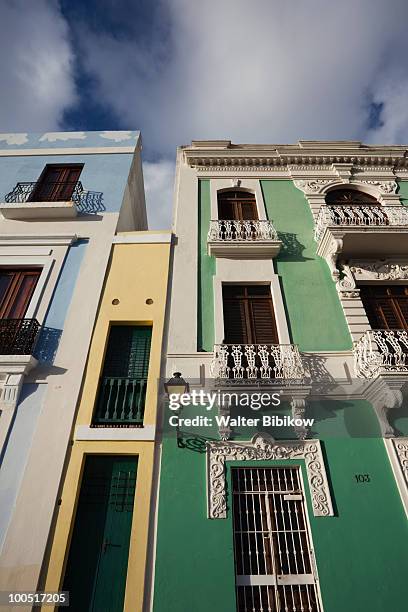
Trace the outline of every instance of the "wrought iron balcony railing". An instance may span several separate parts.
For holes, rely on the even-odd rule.
[[[38,201],[73,201],[79,204],[85,191],[80,181],[72,181],[48,182],[19,182],[10,193],[5,196],[6,203],[22,203]],[[39,192],[38,196],[36,196],[37,187]]]
[[[373,378],[383,373],[408,373],[408,331],[404,330],[384,330],[378,329],[367,331],[359,340],[355,342],[354,349],[355,372],[357,376],[367,378]]]
[[[266,382],[276,379],[286,379],[299,380],[305,378],[305,371],[299,350],[296,345],[262,345],[248,344],[242,345],[220,344],[214,346],[214,356],[210,368],[210,373],[214,378],[226,380],[247,382],[252,381]]]
[[[349,205],[325,205],[320,208],[315,229],[315,240],[318,242],[322,237],[325,230],[328,226],[349,227],[364,227],[369,228],[395,226],[408,226],[408,207],[403,206]]]
[[[278,240],[278,235],[271,221],[267,220],[211,220],[208,235],[208,241],[257,241]]]
[[[0,355],[31,355],[40,329],[40,325],[36,319],[0,319]]]
[[[101,380],[98,399],[93,421],[93,425],[108,426],[142,426],[143,422],[146,393],[147,380],[129,377],[103,377]]]

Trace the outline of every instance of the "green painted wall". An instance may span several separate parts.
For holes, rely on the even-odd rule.
[[[399,181],[398,184],[398,194],[403,205],[408,206],[408,181]]]
[[[312,436],[321,439],[335,511],[335,517],[313,517],[305,472],[306,496],[325,612],[381,612],[401,609],[401,602],[408,600],[408,582],[405,577],[408,564],[408,525],[375,415],[367,402],[332,401],[309,404],[309,414],[316,419]],[[225,521],[207,519],[205,439],[220,439],[215,429],[183,432],[183,442],[178,445],[174,435],[164,431],[161,466],[154,596],[154,612],[209,612],[234,612],[235,606],[233,535],[231,513]],[[281,279],[284,300],[293,341],[303,350],[321,351],[351,349],[351,340],[336,290],[325,261],[316,256],[316,244],[313,239],[313,218],[303,194],[289,181],[266,181],[262,185],[268,215],[273,221],[285,245],[276,262],[276,269]],[[214,340],[213,303],[213,278],[216,262],[206,254],[206,239],[210,218],[210,182],[202,180],[199,189],[199,209],[198,284],[199,290],[198,349],[211,351]],[[403,432],[408,426],[408,412],[395,414],[395,425]],[[269,432],[276,438],[291,438],[294,434],[289,430],[273,430]],[[254,432],[247,429],[235,432],[235,439],[249,439]],[[370,482],[358,483],[355,477],[359,474],[369,474]],[[271,414],[289,414],[289,407],[282,405]],[[183,416],[195,416],[197,408],[183,408]],[[227,464],[227,484],[230,476],[230,464]],[[404,187],[408,204],[408,181]]]
[[[325,612],[401,610],[401,602],[408,599],[408,582],[405,575],[408,564],[408,547],[401,544],[408,539],[408,525],[382,440],[378,436],[377,419],[367,402],[336,402],[313,404],[311,412],[316,419],[313,436],[321,438],[336,516],[332,517],[313,517],[305,471],[304,478],[313,542],[316,556],[323,602]],[[182,444],[178,447],[176,439],[165,432],[161,467],[155,585],[154,612],[186,611],[203,612],[233,612],[235,607],[233,543],[231,511],[226,520],[209,520],[206,515],[206,486],[205,439],[219,439],[214,429],[195,430],[191,427],[188,433],[184,431]],[[202,409],[183,408],[183,416],[203,415]],[[370,483],[357,483],[355,474],[369,474]],[[256,430],[236,433],[238,439],[249,439]],[[262,465],[293,465],[292,462],[269,462]],[[288,409],[283,406],[273,414],[288,414]],[[234,462],[227,465],[227,484],[231,467],[241,464]],[[373,437],[358,438],[363,430]],[[261,465],[257,462],[246,462],[241,465]]]
[[[352,343],[345,318],[336,289],[325,261],[316,255],[316,243],[314,239],[314,223],[310,208],[302,192],[296,188],[291,180],[262,180],[261,184],[268,216],[273,222],[283,243],[283,247],[276,261],[276,270],[280,277],[283,295],[292,341],[305,351],[344,350],[352,348]]]
[[[210,187],[210,180],[199,180],[198,221],[198,234],[199,238],[198,251],[198,291],[197,350],[212,352],[214,345],[214,307],[213,284],[213,277],[216,271],[214,258],[207,255],[207,236],[210,224],[211,216]]]

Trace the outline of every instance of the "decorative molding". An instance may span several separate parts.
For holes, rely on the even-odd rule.
[[[380,192],[387,195],[396,193],[398,187],[398,183],[394,180],[384,181],[372,180],[358,179],[358,182],[364,184],[371,186],[377,187]]]
[[[306,194],[318,194],[323,192],[327,186],[336,181],[333,177],[332,179],[324,179],[298,180],[294,180],[294,185]]]
[[[408,488],[408,437],[403,438],[393,438],[392,441],[395,451],[401,470],[406,485]]]
[[[264,433],[255,435],[250,442],[238,442],[224,441],[207,443],[207,479],[208,517],[215,519],[227,518],[227,501],[225,463],[231,461],[299,460],[304,460],[306,468],[312,501],[314,516],[333,516],[333,510],[323,457],[319,440],[289,441],[275,441],[269,434]]]
[[[375,280],[386,281],[403,280],[408,279],[408,261],[402,262],[403,261],[383,260],[351,260],[348,262],[348,266],[344,266],[343,269],[348,268],[351,278],[359,280]]]

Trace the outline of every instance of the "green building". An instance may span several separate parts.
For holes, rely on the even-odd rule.
[[[157,612],[328,612],[395,611],[404,609],[408,600],[408,412],[403,400],[408,371],[408,211],[407,150],[403,147],[369,146],[356,142],[300,142],[295,145],[234,145],[229,141],[196,141],[178,151],[175,195],[173,273],[170,298],[166,370],[167,380],[177,371],[189,386],[190,398],[179,410],[163,401],[163,429],[159,445],[156,476],[158,487],[150,560],[153,584],[150,600],[146,593],[146,606]],[[192,391],[210,394],[195,402]],[[172,380],[167,391],[176,391]]]

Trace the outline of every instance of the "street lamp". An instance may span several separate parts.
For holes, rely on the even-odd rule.
[[[180,372],[174,372],[172,378],[165,383],[164,382],[164,387],[167,394],[170,395],[172,394],[181,395],[189,392],[189,385],[182,377]]]

